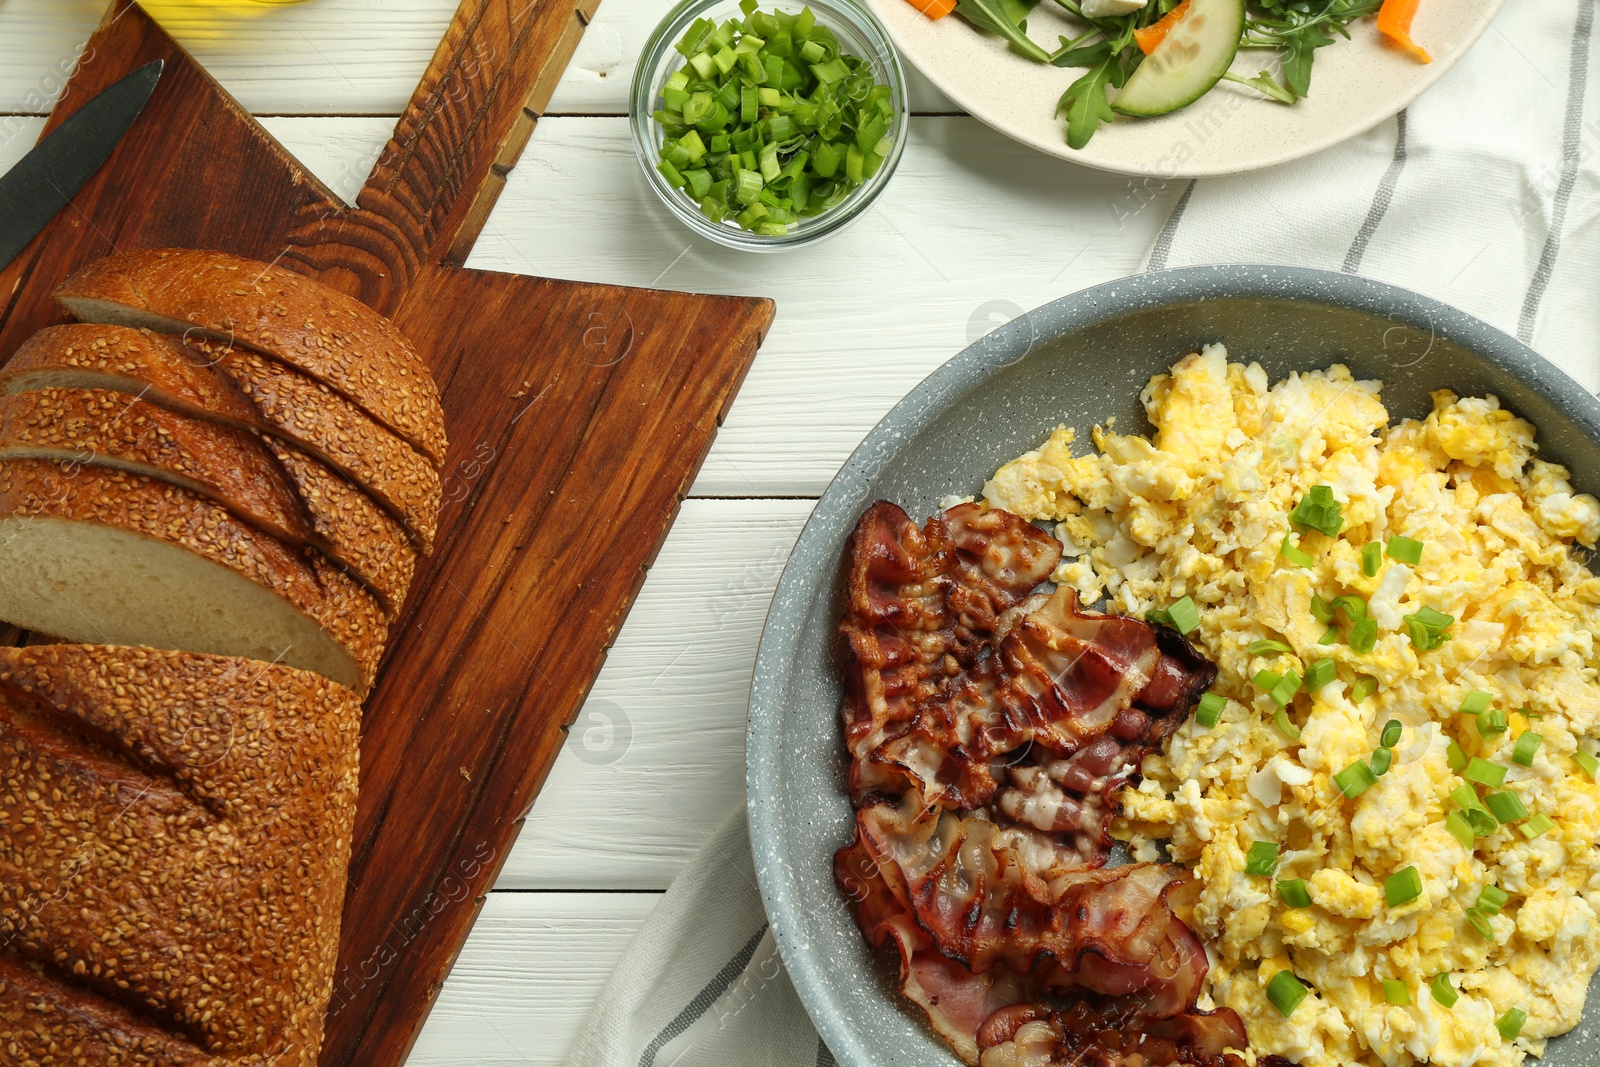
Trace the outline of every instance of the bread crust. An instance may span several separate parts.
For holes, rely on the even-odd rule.
[[[332,984],[357,793],[360,707],[356,694],[313,674],[251,660],[134,647],[62,644],[0,650],[0,808],[9,831],[0,837],[0,1062],[22,1064],[316,1064]]]
[[[226,567],[278,596],[317,624],[351,656],[360,674],[361,692],[370,688],[387,636],[387,620],[375,597],[316,551],[297,555],[281,542],[239,522],[222,507],[184,488],[123,471],[90,467],[73,468],[42,460],[0,461],[0,519],[40,517],[102,525],[163,541]]]
[[[428,457],[436,468],[442,466],[447,447],[442,408],[430,370],[391,321],[361,303],[302,275],[274,266],[217,251],[167,249],[121,252],[82,268],[63,283],[56,297],[80,318],[97,313],[88,310],[96,302],[108,302],[190,326],[216,339],[237,344],[286,362],[349,398]]]

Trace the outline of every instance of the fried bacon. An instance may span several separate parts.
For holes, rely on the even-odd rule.
[[[1118,793],[1137,779],[1142,759],[1183,723],[1216,672],[1179,634],[1126,617],[1082,612],[1071,589],[1034,593],[1061,559],[1055,540],[1012,513],[962,504],[919,527],[896,505],[879,501],[864,514],[853,534],[842,631],[851,653],[843,715],[857,814],[855,840],[835,857],[835,876],[870,944],[894,943],[901,958],[901,988],[964,1061],[986,1067],[1167,1067],[1238,1067],[1247,1036],[1234,1012],[1195,1010],[1207,963],[1202,943],[1179,917],[1195,887],[1187,871],[1157,863],[1107,867]]]

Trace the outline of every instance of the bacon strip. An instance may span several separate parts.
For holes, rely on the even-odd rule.
[[[935,1029],[967,1063],[995,1067],[1049,1067],[1064,1063],[1112,1067],[1239,1067],[1247,1038],[1236,1014],[1194,1009],[1207,968],[1204,946],[1173,909],[1194,884],[1181,868],[1146,863],[1106,868],[1117,793],[1137,780],[1141,760],[1182,724],[1216,672],[1180,635],[1131,618],[1082,612],[1071,589],[1033,594],[1061,559],[1055,540],[1011,513],[964,504],[917,526],[893,503],[869,507],[853,533],[843,634],[850,650],[849,683],[842,711],[857,813],[855,840],[835,857],[835,876],[870,944],[894,943],[901,957],[901,991],[926,1011]]]

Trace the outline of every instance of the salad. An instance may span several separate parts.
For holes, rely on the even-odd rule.
[[[1085,70],[1061,96],[1056,111],[1066,122],[1065,139],[1074,150],[1085,147],[1101,124],[1119,115],[1155,116],[1187,107],[1224,80],[1240,83],[1279,103],[1289,106],[1309,94],[1315,51],[1349,35],[1348,26],[1356,20],[1376,14],[1379,31],[1421,63],[1432,59],[1411,37],[1411,25],[1420,0],[1052,0],[1084,25],[1081,35],[1060,37],[1057,48],[1050,51],[1027,35],[1027,17],[1042,0],[908,0],[922,13],[935,20],[954,12],[979,29],[1005,37],[1013,50],[1038,63]],[[1276,72],[1265,67],[1249,78],[1229,70],[1239,50],[1257,51],[1278,61]]]

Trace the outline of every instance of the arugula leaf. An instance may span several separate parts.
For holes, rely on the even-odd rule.
[[[1057,113],[1067,119],[1066,140],[1070,147],[1080,150],[1087,144],[1100,124],[1115,118],[1107,94],[1108,85],[1120,85],[1125,76],[1117,56],[1109,54],[1069,86],[1058,103]]]
[[[1050,62],[1050,54],[1026,35],[1026,17],[1039,0],[958,0],[956,11],[975,26],[1003,37],[1018,51],[1029,58],[1042,63]]]
[[[1092,44],[1059,50],[1050,57],[1050,62],[1057,67],[1088,67],[1096,65],[1108,58],[1112,53],[1112,43],[1107,39]]]
[[[1272,99],[1286,105],[1292,105],[1298,98],[1294,92],[1277,81],[1269,71],[1262,70],[1256,77],[1248,78],[1228,72],[1223,75],[1224,79],[1253,88]]]
[[[1333,44],[1333,38],[1322,25],[1310,25],[1283,38],[1283,71],[1284,81],[1296,97],[1308,96],[1315,49]]]

